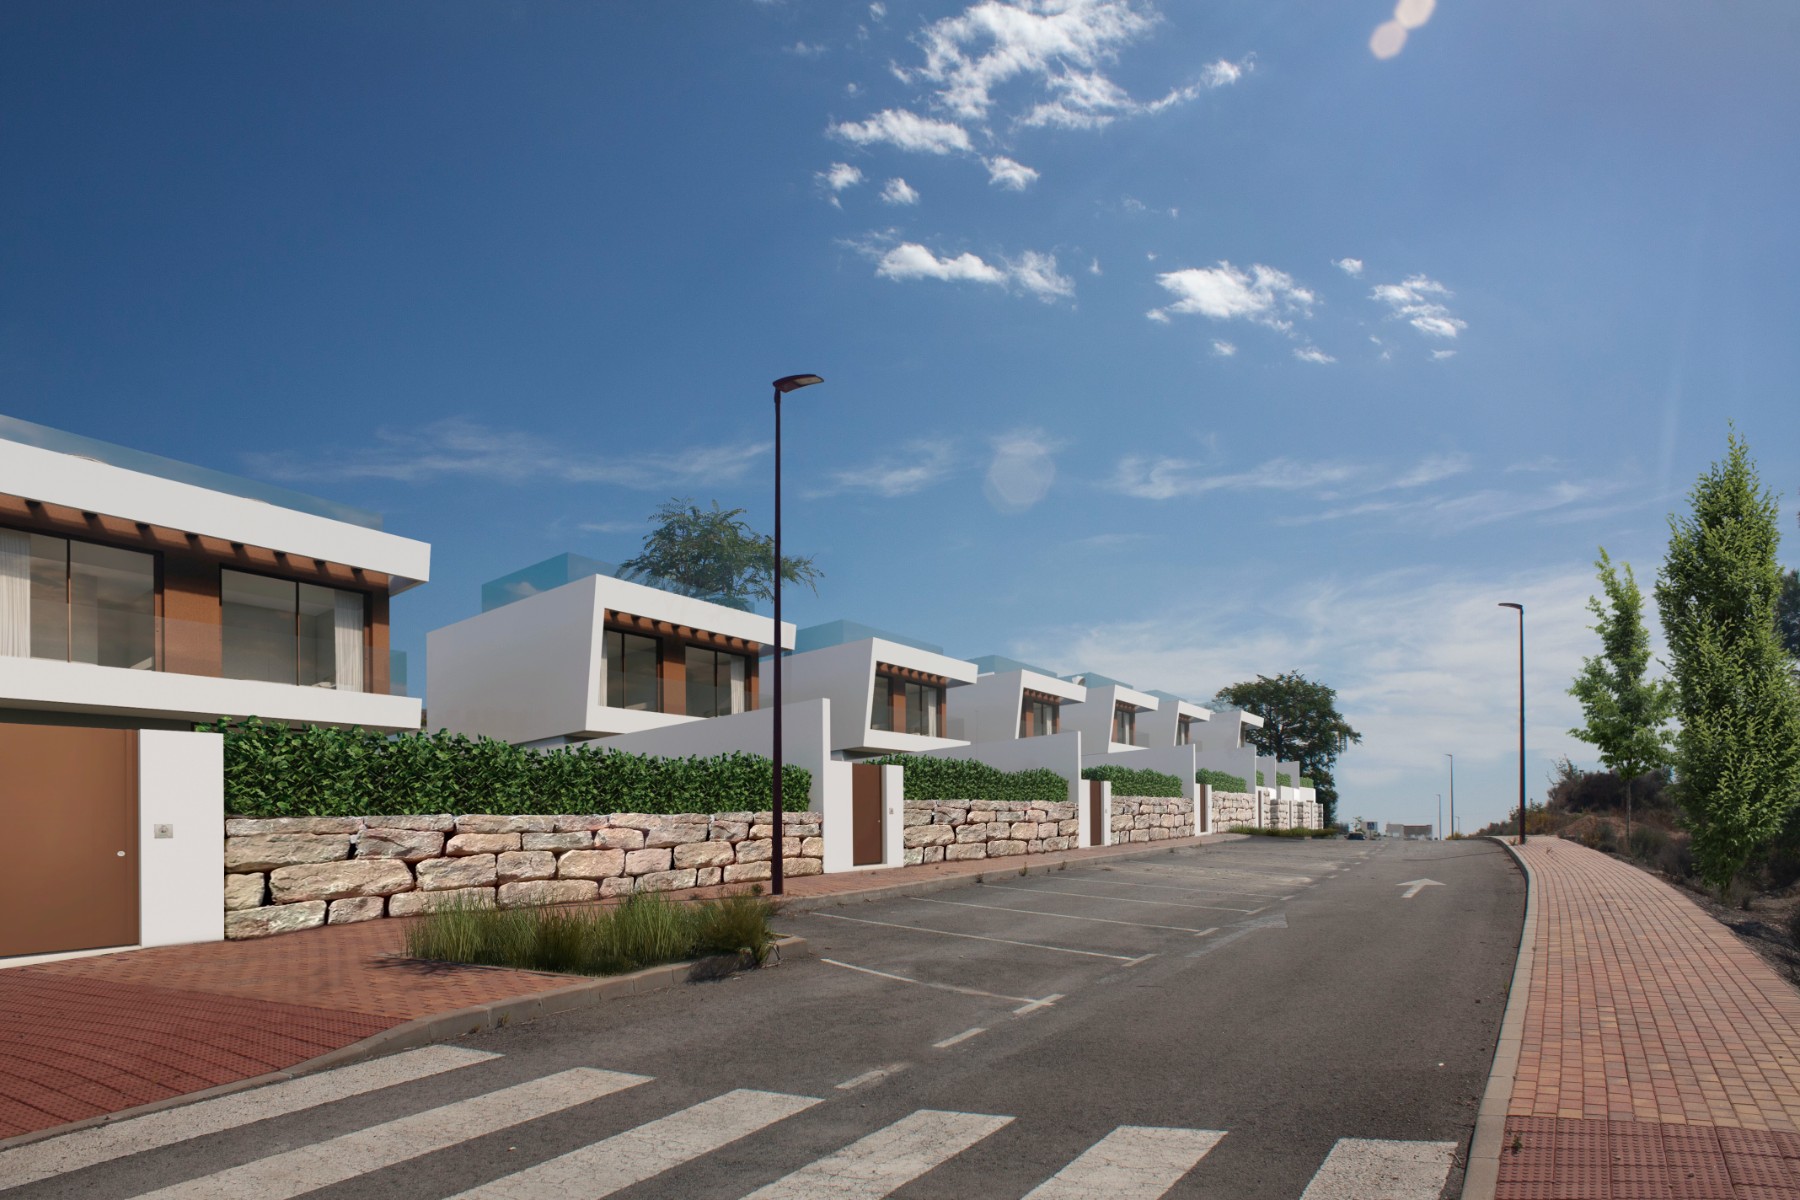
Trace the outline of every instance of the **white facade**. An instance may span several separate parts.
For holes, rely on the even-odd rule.
[[[1203,744],[1205,731],[1204,723],[1210,720],[1213,712],[1203,706],[1167,693],[1153,692],[1160,704],[1157,709],[1139,715],[1137,722],[1139,744],[1148,747],[1156,747]]]
[[[1118,752],[1151,746],[1143,721],[1146,715],[1155,713],[1161,703],[1156,696],[1113,681],[1102,682],[1096,677],[1077,676],[1071,680],[1084,684],[1087,693],[1083,703],[1065,711],[1063,715],[1063,731],[1082,733],[1084,746],[1095,748],[1088,753]],[[1114,741],[1115,713],[1122,706],[1133,712],[1136,729],[1133,742]]]
[[[762,647],[770,643],[775,629],[771,618],[604,575],[591,575],[493,609],[427,634],[428,708],[431,725],[457,732],[546,747],[661,728],[706,719],[676,712],[608,704],[605,633],[610,615],[622,614],[665,627],[673,638],[696,633]],[[783,647],[793,646],[794,626],[784,621],[780,637]],[[739,649],[754,665],[756,650]]]
[[[835,756],[847,759],[874,757],[891,753],[915,753],[967,744],[965,739],[921,734],[878,728],[873,711],[878,676],[887,668],[944,680],[948,688],[974,683],[979,672],[973,663],[883,638],[871,637],[788,655],[783,662],[784,696],[788,703],[814,699],[831,700],[831,748]]]
[[[223,940],[224,922],[220,849],[224,841],[223,737],[212,733],[146,730],[139,732],[138,804],[140,827],[140,945],[144,947]]]
[[[1242,778],[1247,789],[1255,789],[1256,749],[1244,736],[1247,728],[1260,728],[1263,723],[1262,717],[1238,710],[1215,713],[1200,733],[1196,757],[1197,769],[1214,770]]]
[[[948,695],[949,735],[973,743],[997,742],[1023,738],[1022,715],[1027,691],[1053,697],[1060,701],[1059,731],[1070,728],[1067,723],[1072,707],[1086,701],[1087,689],[1081,685],[1030,669],[1013,669],[979,674],[972,685],[951,689]],[[1032,736],[1045,736],[1035,731]]]

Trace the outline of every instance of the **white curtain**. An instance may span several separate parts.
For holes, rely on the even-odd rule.
[[[361,593],[340,590],[336,593],[334,615],[336,688],[340,690],[363,691],[365,687],[363,666],[364,634],[364,599]]]
[[[29,657],[31,652],[30,600],[31,596],[31,535],[19,531],[0,529],[0,656]]]
[[[729,663],[730,713],[735,714],[746,712],[746,659],[738,655],[725,655]]]

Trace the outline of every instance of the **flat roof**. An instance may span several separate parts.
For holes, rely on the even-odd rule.
[[[847,620],[841,619],[800,629],[796,636],[795,652],[805,652],[875,638],[941,655],[946,653],[940,645]]]

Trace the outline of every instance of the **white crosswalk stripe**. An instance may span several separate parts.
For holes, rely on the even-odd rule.
[[[498,1130],[518,1125],[649,1081],[648,1077],[588,1068],[575,1068],[412,1115],[143,1194],[142,1200],[284,1200],[463,1143]]]
[[[752,1193],[744,1200],[879,1200],[1012,1122],[1010,1117],[922,1109]]]
[[[1302,1195],[1301,1200],[1437,1200],[1453,1164],[1458,1143],[1339,1138]]]
[[[1226,1136],[1222,1131],[1134,1126],[1120,1126],[1030,1193],[1024,1200],[1085,1200],[1103,1195],[1108,1200],[1158,1200]]]
[[[812,1098],[742,1088],[462,1193],[452,1200],[597,1200],[713,1151],[820,1102]]]
[[[63,1136],[0,1152],[0,1187],[16,1187],[61,1174],[450,1071],[499,1057],[493,1053],[449,1046],[428,1047],[184,1106],[73,1132]]]

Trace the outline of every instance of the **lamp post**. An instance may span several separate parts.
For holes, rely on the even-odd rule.
[[[1522,845],[1526,842],[1526,728],[1525,671],[1524,607],[1521,603],[1509,602],[1500,602],[1498,606],[1514,609],[1518,612],[1519,644],[1519,808],[1517,844]]]
[[[1449,831],[1451,837],[1455,836],[1454,804],[1454,753],[1445,753],[1449,761],[1449,810],[1450,814]]]
[[[1443,793],[1437,794],[1438,810],[1437,818],[1438,822],[1437,829],[1437,836],[1438,840],[1444,840],[1443,813]]]
[[[803,374],[784,377],[773,381],[775,418],[774,471],[773,592],[774,621],[773,686],[773,735],[771,894],[778,896],[784,893],[783,849],[784,844],[783,825],[782,656],[781,633],[782,599],[781,507],[781,397],[800,388],[824,382],[821,376]]]

